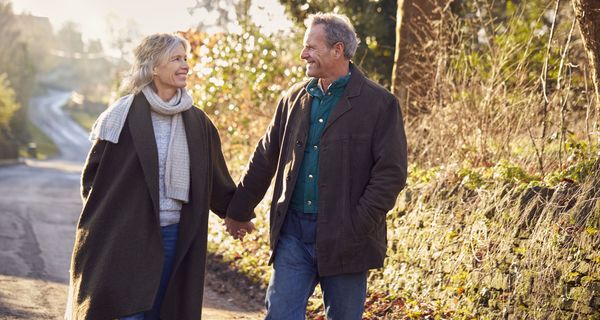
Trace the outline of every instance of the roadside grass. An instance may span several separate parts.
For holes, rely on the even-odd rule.
[[[98,114],[81,109],[65,108],[65,111],[70,115],[72,119],[76,122],[82,127],[88,131],[91,130],[92,127],[97,118]]]
[[[99,101],[94,101],[90,100],[86,97],[84,97],[81,103],[74,103],[73,101],[69,101],[64,107],[63,109],[66,113],[70,115],[72,119],[76,122],[82,127],[88,131],[92,128],[93,125],[100,113],[106,109],[107,104],[103,102]]]
[[[58,154],[59,150],[56,144],[44,133],[34,124],[28,120],[27,123],[27,128],[31,135],[31,142],[35,143],[36,147],[37,159],[45,160]],[[22,157],[30,157],[28,150],[29,145],[24,145],[19,147],[19,155]]]

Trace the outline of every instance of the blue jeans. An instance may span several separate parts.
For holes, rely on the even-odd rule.
[[[164,250],[164,259],[159,288],[152,309],[147,311],[121,318],[121,320],[160,320],[160,309],[169,281],[172,270],[175,254],[178,235],[178,228],[179,224],[173,224],[161,228],[161,232]]]
[[[317,284],[321,285],[327,319],[334,320],[361,320],[363,315],[367,284],[367,271],[358,273],[322,277],[318,274],[315,248],[316,226],[316,214],[306,214],[290,209],[286,217],[277,246],[274,264],[274,270],[268,287],[266,296],[267,320],[295,320],[305,319],[307,303]]]

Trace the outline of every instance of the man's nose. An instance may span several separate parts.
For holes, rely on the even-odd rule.
[[[307,59],[309,55],[308,54],[306,50],[307,49],[302,49],[301,53],[300,54],[300,58],[303,59]]]

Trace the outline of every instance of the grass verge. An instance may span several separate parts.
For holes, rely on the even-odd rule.
[[[28,120],[27,123],[27,128],[31,135],[31,142],[35,143],[37,152],[37,159],[44,160],[56,155],[60,152],[56,144],[43,132],[34,124]],[[19,148],[19,153],[21,157],[30,157],[30,154],[28,152],[28,146],[24,145]]]
[[[65,109],[72,119],[85,129],[88,131],[90,131],[92,127],[98,116],[97,114],[88,112],[84,110],[71,108],[65,108]]]

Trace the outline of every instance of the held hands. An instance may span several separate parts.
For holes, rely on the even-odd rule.
[[[253,232],[255,228],[254,224],[250,221],[243,222],[237,221],[226,216],[224,223],[227,231],[234,239],[239,240],[243,240],[244,236]]]

